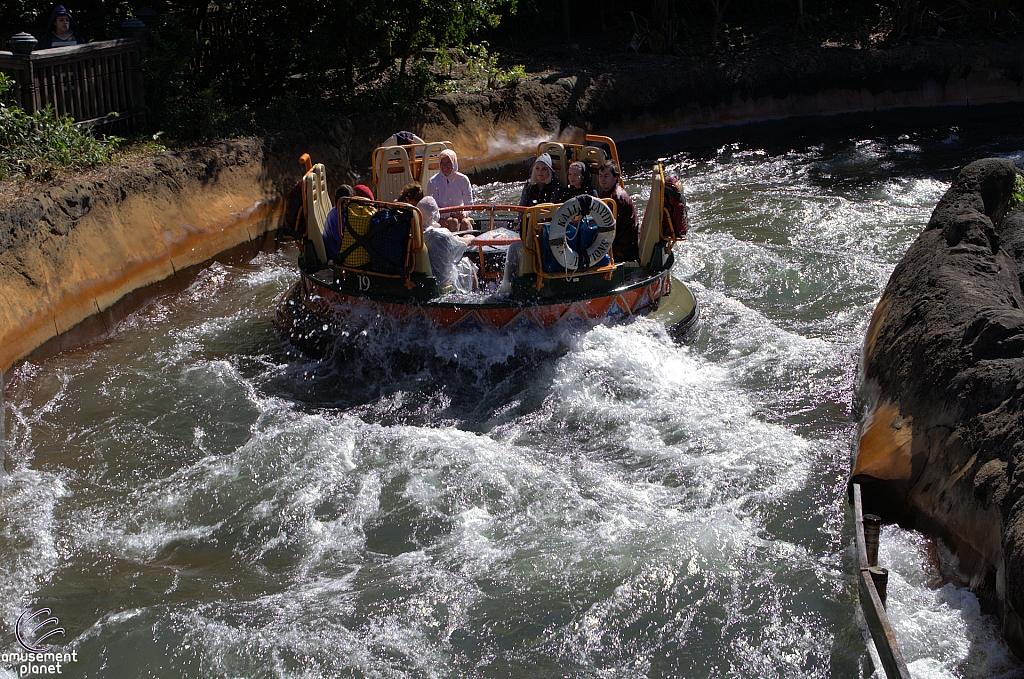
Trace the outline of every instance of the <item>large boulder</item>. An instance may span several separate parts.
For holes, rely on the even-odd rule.
[[[943,539],[959,557],[958,573],[948,574],[970,585],[1003,622],[1004,634],[1016,654],[1024,659],[1024,415],[1024,276],[1024,206],[1009,210],[1018,171],[1008,159],[983,159],[965,166],[937,206],[927,227],[895,269],[869,324],[861,369],[865,415],[852,480],[862,484],[866,510]]]

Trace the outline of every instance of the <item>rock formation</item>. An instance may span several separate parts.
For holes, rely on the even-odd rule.
[[[1024,659],[1024,349],[1024,207],[1009,208],[1018,171],[1008,159],[984,159],[966,166],[940,201],[927,226],[894,271],[870,322],[862,362],[862,395],[866,412],[852,480],[863,484],[865,510],[942,538],[959,557],[959,574],[952,574],[970,585],[1003,622],[1003,632],[1015,653]]]

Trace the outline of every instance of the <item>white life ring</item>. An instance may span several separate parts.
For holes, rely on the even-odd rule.
[[[555,259],[568,271],[584,270],[599,262],[609,251],[613,243],[615,232],[615,217],[610,207],[600,200],[588,195],[576,196],[564,203],[556,210],[549,227],[548,242]],[[597,225],[597,237],[584,253],[577,253],[567,245],[565,235],[568,224],[574,219],[589,216],[593,218]]]

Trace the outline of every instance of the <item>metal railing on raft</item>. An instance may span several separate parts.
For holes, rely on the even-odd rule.
[[[439,212],[443,217],[455,213],[468,213],[472,212],[477,213],[486,212],[489,216],[488,228],[483,230],[488,231],[494,229],[495,217],[495,212],[516,213],[521,214],[530,210],[533,206],[525,206],[498,204],[473,204],[471,205],[465,205],[440,208]]]
[[[450,207],[439,209],[442,217],[456,213],[487,212],[489,216],[488,228],[482,231],[492,231],[495,227],[495,212],[503,212],[513,214],[523,214],[532,208],[525,206],[517,206],[497,204],[475,204]],[[518,236],[513,238],[495,239],[476,238],[468,245],[477,248],[480,265],[480,274],[483,279],[501,278],[502,271],[487,271],[484,254],[484,247],[507,246],[522,241]]]
[[[519,213],[523,216],[522,227],[525,238],[503,239],[475,239],[470,246],[479,248],[480,261],[483,262],[483,248],[489,246],[509,245],[516,242],[522,242],[524,254],[530,258],[535,279],[534,287],[539,291],[544,285],[545,279],[563,278],[569,275],[576,276],[599,274],[611,281],[615,267],[614,259],[609,252],[609,264],[584,271],[570,271],[554,274],[545,272],[542,263],[539,220],[548,220],[559,207],[559,204],[544,203],[530,206],[518,206],[495,204],[479,204],[447,207],[440,210],[442,215],[457,213],[489,212],[489,226],[487,230],[493,230],[495,221],[495,212]],[[614,219],[617,214],[617,206],[612,199],[601,199],[611,211]],[[483,275],[487,278],[487,272],[482,269]]]
[[[912,679],[885,610],[887,591],[888,570],[878,567],[878,554],[881,520],[877,515],[863,514],[860,484],[854,483],[851,487],[855,526],[855,541],[858,565],[858,584],[860,604],[879,659],[887,679]]]
[[[71,116],[79,126],[89,128],[109,126],[115,123],[131,128],[146,115],[141,64],[142,39],[133,37],[37,51],[30,51],[36,40],[27,34],[18,34],[25,36],[24,42],[32,42],[18,52],[0,51],[0,71],[10,74],[14,81],[13,93],[15,105],[31,114],[51,105],[58,116]],[[12,38],[12,46],[17,42]]]

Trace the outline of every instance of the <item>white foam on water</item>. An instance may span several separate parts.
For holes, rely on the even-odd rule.
[[[839,488],[851,423],[795,424],[803,408],[843,409],[870,304],[944,185],[929,179],[883,179],[834,191],[832,186],[919,150],[869,141],[824,164],[820,147],[778,156],[732,144],[712,162],[672,159],[668,171],[685,174],[694,230],[679,250],[675,274],[684,276],[704,307],[704,324],[692,346],[678,346],[655,321],[509,333],[403,328],[370,318],[347,339],[355,350],[322,362],[287,362],[266,350],[273,302],[295,277],[287,254],[262,255],[255,266],[214,265],[182,296],[163,300],[134,316],[111,343],[42,369],[23,367],[24,396],[15,396],[15,477],[0,494],[10,538],[28,544],[0,557],[11,584],[1,591],[6,621],[55,571],[82,586],[105,586],[74,572],[102,560],[173,571],[174,583],[156,605],[127,590],[74,642],[84,651],[135,659],[133,669],[156,668],[171,648],[181,676],[494,676],[666,677],[671,676],[828,676],[836,654],[861,653],[859,641],[844,641],[851,611]],[[894,564],[889,606],[901,606],[915,676],[1013,676],[1016,666],[968,592],[932,584],[918,547],[885,534],[883,559]],[[366,390],[353,408],[318,396]],[[60,424],[84,411],[91,415],[72,436]],[[631,192],[646,196],[645,172],[628,178]],[[518,197],[519,184],[488,186],[490,193]],[[463,389],[479,413],[456,412]],[[66,438],[70,457],[61,457],[52,438]],[[837,306],[830,297],[838,288],[852,302]]]
[[[62,557],[59,545],[63,538],[61,522],[56,517],[58,504],[69,494],[63,479],[57,474],[33,470],[22,464],[20,458],[18,466],[0,486],[0,609],[3,619],[12,630],[17,619],[32,600],[32,594],[46,579]]]
[[[44,375],[38,364],[25,363],[14,371],[6,404],[11,413],[6,452],[9,472],[0,486],[0,615],[10,629],[26,607],[32,604],[32,595],[47,579],[61,559],[62,543],[65,537],[58,515],[58,507],[69,494],[68,475],[61,471],[34,469],[32,465],[40,439],[59,438],[64,434],[57,423],[61,409],[68,399],[72,377],[66,370]],[[45,382],[45,388],[34,394],[24,385],[35,378]]]
[[[886,611],[911,674],[917,679],[944,679],[949,676],[963,679],[989,677],[1024,677],[1024,672],[1002,639],[998,620],[992,616],[983,614],[977,597],[967,588],[959,588],[943,580],[929,539],[918,533],[884,525],[880,539],[879,564],[889,570]]]
[[[594,431],[596,444],[624,445],[636,456],[646,456],[650,450],[663,460],[673,457],[676,465],[687,465],[705,492],[721,499],[724,493],[748,492],[772,498],[800,487],[807,472],[807,442],[776,425],[769,425],[754,415],[743,391],[733,386],[720,367],[708,365],[688,352],[678,351],[654,323],[626,326],[598,327],[577,339],[577,345],[559,364],[550,399],[551,415],[582,423],[585,431]]]

